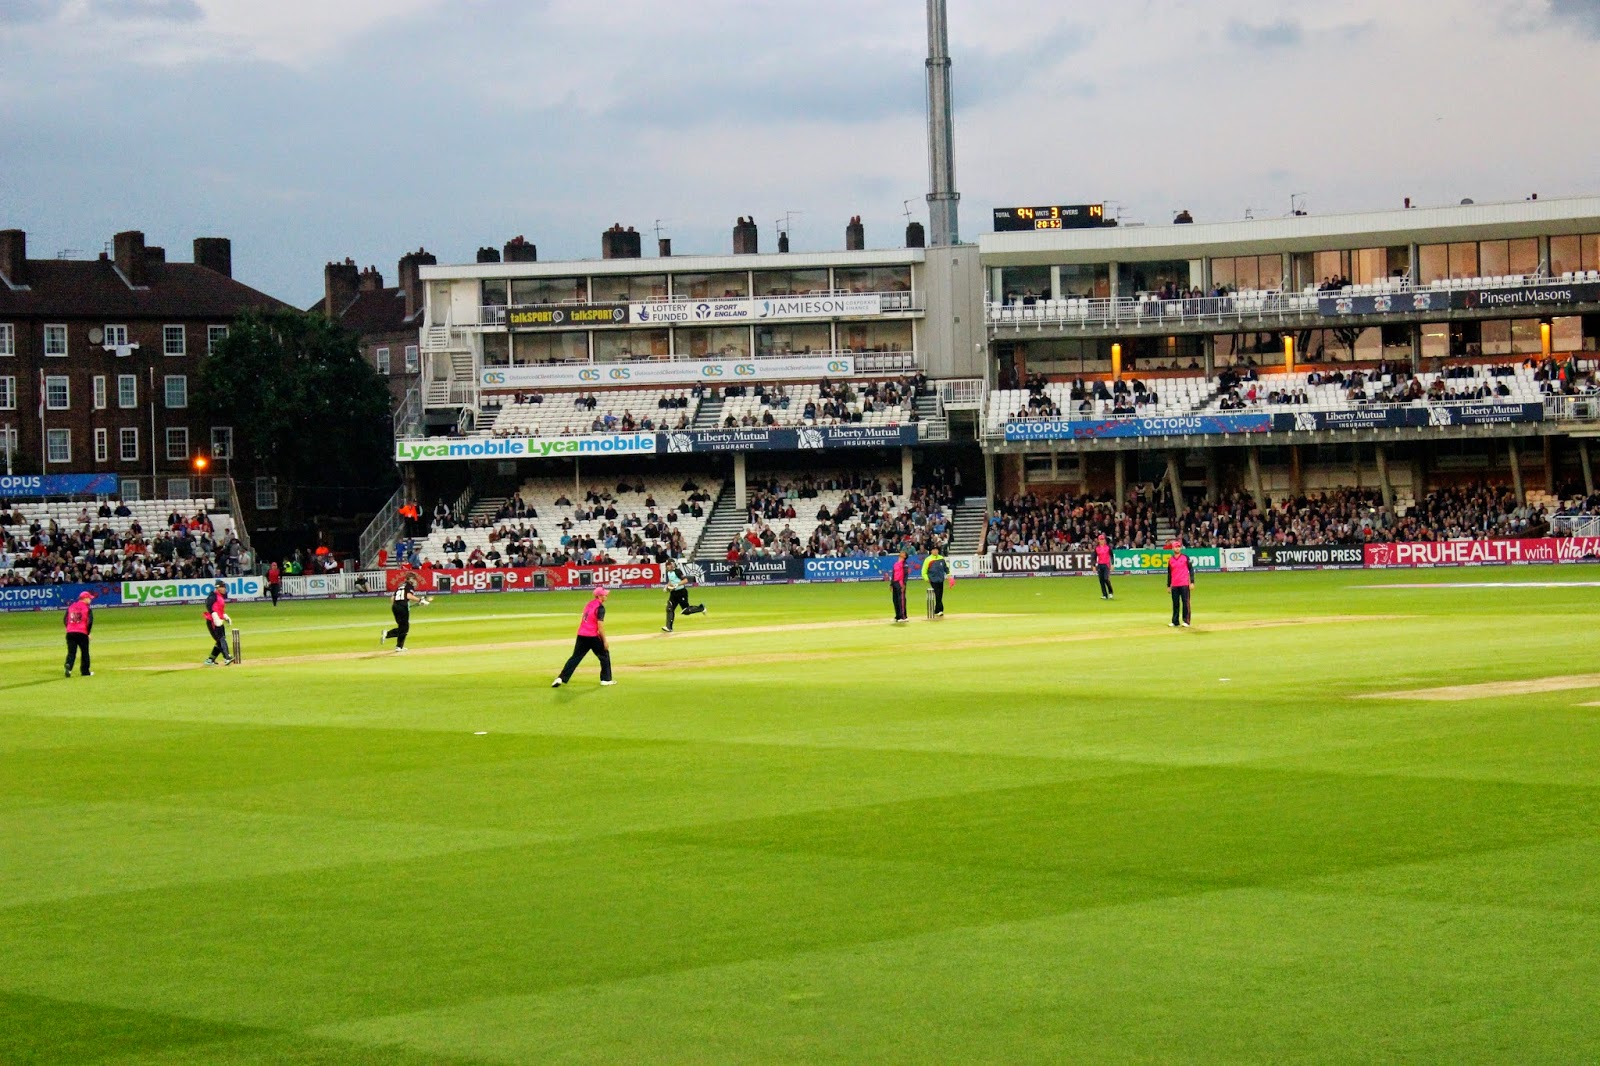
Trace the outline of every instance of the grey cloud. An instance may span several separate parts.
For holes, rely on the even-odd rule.
[[[1269,23],[1256,25],[1235,21],[1230,22],[1227,29],[1227,37],[1235,43],[1249,48],[1266,49],[1288,47],[1300,44],[1305,37],[1301,24],[1291,20],[1283,19]]]
[[[0,0],[0,25],[24,25],[47,21],[60,13],[64,6],[64,0]]]
[[[175,22],[197,22],[204,16],[196,0],[92,0],[90,7],[92,14],[111,20],[145,20]]]
[[[1600,39],[1600,5],[1593,0],[1549,0],[1549,13],[1552,18],[1571,24],[1587,35]]]

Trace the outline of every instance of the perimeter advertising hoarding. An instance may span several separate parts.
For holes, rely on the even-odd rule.
[[[625,304],[574,304],[557,306],[509,307],[505,313],[505,323],[510,330],[580,328],[589,326],[626,324],[629,319],[629,307]]]
[[[1322,315],[1358,315],[1411,312],[1442,311],[1450,305],[1450,294],[1444,291],[1425,290],[1413,292],[1352,296],[1331,293],[1318,296],[1318,312]]]
[[[1575,537],[1571,538],[1531,538],[1492,540],[1459,540],[1427,542],[1372,543],[1364,546],[1363,564],[1370,568],[1433,566],[1487,565],[1514,563],[1548,563],[1593,561],[1600,558],[1600,537]]]
[[[122,604],[121,587],[114,581],[88,584],[26,585],[0,588],[0,611],[62,609],[75,602],[85,590],[94,596],[93,607],[117,606]]]
[[[808,558],[803,561],[804,578],[809,581],[882,580],[890,573],[897,559],[897,555],[888,554],[874,556],[852,555]],[[911,580],[920,580],[923,557],[910,555],[907,560],[908,574]]]
[[[658,449],[658,435],[652,433],[598,434],[568,437],[458,438],[440,437],[396,441],[396,462],[421,462],[484,459],[505,460],[639,454],[655,454]]]
[[[689,579],[706,584],[773,584],[794,582],[804,579],[805,572],[802,560],[791,558],[751,559],[736,563],[720,560],[686,564],[685,571]]]
[[[1581,283],[1555,283],[1511,288],[1454,290],[1450,294],[1451,309],[1468,310],[1490,310],[1502,308],[1516,309],[1527,307],[1554,306],[1600,302],[1600,283],[1585,282]]]
[[[60,496],[115,495],[119,492],[119,477],[114,474],[66,475],[13,475],[0,476],[0,498],[28,498]]]
[[[1543,403],[1528,403],[1483,401],[1475,402],[1413,406],[1376,406],[1346,410],[1279,413],[1272,415],[1274,432],[1346,429],[1384,429],[1525,423],[1542,422],[1544,415]]]
[[[171,603],[203,603],[211,593],[218,578],[194,578],[165,580],[123,581],[120,585],[121,600],[124,605],[155,606]],[[245,601],[262,599],[267,595],[265,577],[247,576],[224,579],[227,601]]]
[[[418,570],[389,570],[384,573],[388,591],[398,589],[408,576],[416,576],[420,592],[475,592],[598,587],[646,587],[661,584],[661,568],[658,564],[613,563],[609,564],[569,564],[551,567],[464,569],[425,568]]]
[[[1012,574],[1079,574],[1094,571],[1094,557],[1092,552],[1070,551],[1058,553],[1015,553],[997,552],[993,558],[991,572],[997,575]]]
[[[875,316],[883,312],[880,294],[829,295],[776,297],[760,299],[716,299],[671,301],[630,304],[628,309],[633,322],[640,324],[686,325],[711,325],[722,322],[741,322],[853,316]]]
[[[1013,442],[1040,440],[1178,436],[1211,434],[1264,433],[1273,428],[1273,416],[1265,414],[1207,415],[1142,418],[1137,417],[1102,419],[1047,419],[1008,421],[1005,425],[1005,440]]]
[[[689,386],[698,381],[719,386],[739,382],[802,380],[853,376],[856,364],[852,355],[832,355],[824,357],[792,356],[737,360],[665,360],[618,364],[539,365],[484,367],[479,373],[480,386],[490,389],[512,389],[549,387],[624,386],[651,387],[676,385]]]
[[[663,434],[663,451],[669,454],[769,450],[832,450],[844,448],[909,446],[918,443],[918,428],[914,425],[895,425],[873,426],[842,425],[838,426],[802,427],[797,429],[739,429],[674,432]]]
[[[1142,549],[1113,549],[1113,569],[1117,571],[1130,572],[1164,571],[1175,550],[1162,548],[1146,548]],[[1221,549],[1196,547],[1183,549],[1195,571],[1214,571],[1222,569]]]
[[[1334,544],[1330,545],[1283,545],[1259,546],[1254,551],[1254,564],[1260,567],[1293,568],[1358,567],[1364,566],[1365,556],[1362,544]]]

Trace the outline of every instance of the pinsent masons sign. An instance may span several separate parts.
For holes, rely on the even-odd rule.
[[[654,454],[659,446],[656,433],[629,434],[599,434],[571,437],[455,438],[427,438],[419,440],[396,440],[396,462],[417,462],[484,459],[552,458],[620,454]]]

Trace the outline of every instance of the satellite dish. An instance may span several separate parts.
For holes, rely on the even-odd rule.
[[[88,339],[91,344],[99,344],[103,340],[104,332],[100,327],[93,327],[88,332]]]

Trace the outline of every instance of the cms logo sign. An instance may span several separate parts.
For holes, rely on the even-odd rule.
[[[719,377],[723,375],[724,369],[721,365],[705,365],[701,371],[703,377]]]
[[[578,376],[579,380],[584,381],[598,381],[600,378],[600,371],[592,369],[588,369],[579,371]]]
[[[741,363],[734,366],[734,372],[736,376],[754,376],[757,370],[753,364],[745,363]]]
[[[487,371],[483,373],[482,380],[485,385],[503,385],[506,381],[506,376],[504,372],[500,371]]]
[[[630,368],[613,368],[609,371],[609,375],[612,380],[628,380],[631,376],[631,372]]]
[[[850,373],[850,365],[848,361],[835,359],[828,362],[826,369],[828,373]]]

